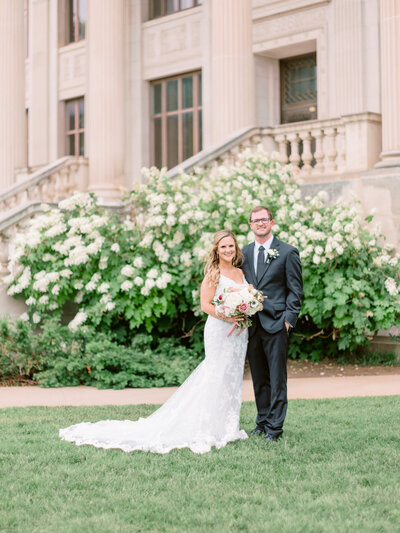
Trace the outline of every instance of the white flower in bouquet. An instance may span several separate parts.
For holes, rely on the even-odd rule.
[[[251,325],[251,321],[249,317],[262,310],[262,303],[264,299],[263,294],[251,285],[240,288],[231,287],[227,289],[223,289],[221,293],[215,296],[212,302],[215,306],[216,315],[222,318],[227,318],[238,317],[238,322],[235,322],[228,334],[229,337],[237,326],[240,330],[247,328]]]

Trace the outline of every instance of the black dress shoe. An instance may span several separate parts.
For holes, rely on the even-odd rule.
[[[264,434],[265,432],[264,428],[257,426],[256,428],[252,430],[251,435],[252,436],[258,436]]]
[[[265,437],[264,436],[264,440],[270,442],[279,440],[281,437],[281,435],[277,436],[274,436],[268,433],[267,433]]]

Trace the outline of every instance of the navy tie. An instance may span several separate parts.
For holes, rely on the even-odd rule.
[[[260,246],[258,251],[257,264],[257,282],[259,282],[264,271],[264,266],[265,262],[264,253],[265,248],[262,246]]]

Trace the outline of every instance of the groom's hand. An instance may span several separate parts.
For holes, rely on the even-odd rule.
[[[290,322],[289,324],[286,320],[285,323],[285,325],[288,332],[290,328],[291,327]]]

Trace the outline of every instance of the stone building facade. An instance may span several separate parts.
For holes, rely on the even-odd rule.
[[[390,241],[400,246],[400,0],[4,0],[0,1],[0,195],[24,183],[64,156],[74,156],[76,165],[85,164],[76,179],[81,188],[94,191],[106,202],[118,202],[122,188],[141,178],[141,167],[156,164],[173,168],[199,152],[212,159],[228,141],[230,146],[262,142],[268,150],[278,150],[283,163],[290,162],[303,177],[306,189],[327,189],[333,198],[354,191],[367,211],[376,206],[377,218]]]

